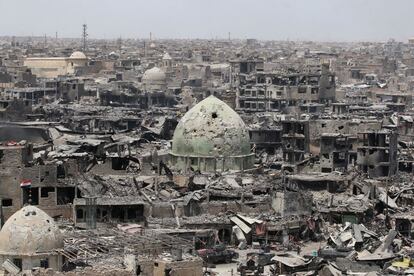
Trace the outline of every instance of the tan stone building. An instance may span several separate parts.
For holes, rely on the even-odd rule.
[[[24,61],[24,66],[28,67],[37,77],[50,78],[55,78],[59,76],[71,74],[75,73],[77,68],[81,68],[86,66],[88,60],[84,53],[76,51],[69,57],[38,57],[26,58]]]

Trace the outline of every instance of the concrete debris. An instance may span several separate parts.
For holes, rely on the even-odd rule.
[[[81,43],[75,39],[24,37],[0,37],[0,263],[0,274],[65,275],[332,275],[364,275],[413,274],[414,239],[414,112],[412,102],[414,87],[414,39],[404,42],[349,42],[261,41],[254,39],[186,39],[182,40],[166,39],[87,39],[86,33]]]
[[[10,274],[15,275],[19,273],[20,272],[20,268],[15,265],[11,260],[7,259],[3,262],[2,267]]]

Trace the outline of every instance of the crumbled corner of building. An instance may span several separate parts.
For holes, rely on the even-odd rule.
[[[414,137],[412,100],[414,83],[414,39],[408,42],[330,44],[303,42],[262,42],[254,39],[227,41],[180,40],[70,41],[57,39],[44,44],[44,39],[0,38],[0,103],[0,272],[12,275],[177,275],[181,276],[216,275],[295,275],[307,273],[314,275],[364,275],[413,274],[414,200]]]

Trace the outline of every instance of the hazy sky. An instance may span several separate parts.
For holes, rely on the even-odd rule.
[[[82,23],[88,24],[90,38],[148,38],[151,31],[156,38],[227,38],[229,31],[233,38],[252,38],[272,40],[363,41],[385,41],[390,38],[405,41],[410,37],[414,37],[414,0],[145,0],[0,0],[0,35],[17,35],[54,36],[57,30],[59,37],[80,37]]]

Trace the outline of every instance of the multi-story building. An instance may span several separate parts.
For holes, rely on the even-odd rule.
[[[386,130],[380,131],[371,131],[360,133],[360,138],[363,142],[362,146],[358,147],[358,157],[357,162],[361,171],[368,174],[368,176],[373,178],[378,177],[388,177],[396,174],[398,169],[397,163],[398,151],[398,136],[397,132]]]
[[[290,164],[295,165],[305,159],[305,153],[309,153],[309,121],[293,120],[282,121],[282,140],[283,160]]]
[[[320,73],[303,73],[285,74],[262,72],[257,72],[254,77],[247,78],[243,78],[240,82],[238,89],[236,100],[237,109],[245,111],[283,111],[285,108],[307,103],[325,103],[335,101],[335,76],[330,72],[327,65],[323,65]]]

